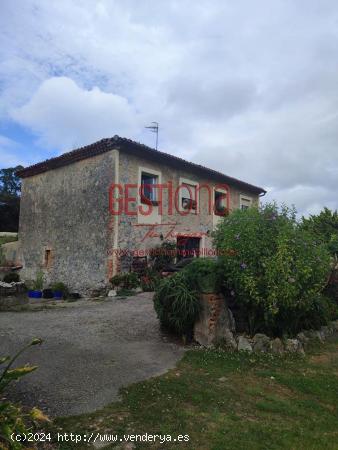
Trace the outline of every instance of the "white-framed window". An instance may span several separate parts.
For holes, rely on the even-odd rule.
[[[148,203],[157,204],[158,200],[159,200],[158,195],[158,186],[161,182],[161,173],[152,169],[141,167],[140,166],[139,171],[140,199],[141,203]]]
[[[227,193],[226,189],[214,188],[214,214],[216,215],[223,216],[227,214],[228,213],[227,198]]]
[[[252,198],[246,195],[242,195],[241,193],[240,198],[240,209],[243,210],[250,208],[252,205]]]
[[[179,178],[179,210],[197,214],[198,202],[198,183],[192,180],[184,178]]]

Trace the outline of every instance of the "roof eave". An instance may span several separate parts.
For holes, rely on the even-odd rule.
[[[264,194],[267,192],[262,188],[245,182],[221,173],[214,170],[185,160],[176,156],[160,151],[151,148],[147,146],[125,138],[114,136],[113,138],[103,139],[99,141],[64,154],[60,156],[46,160],[18,171],[16,175],[21,178],[27,178],[35,175],[66,166],[75,162],[105,153],[116,148],[140,156],[137,152],[142,151],[142,157],[148,157],[151,159],[165,160],[170,165],[174,165],[179,167],[183,166],[188,170],[198,172],[204,176],[214,178],[229,184],[235,185],[249,190],[258,194]]]

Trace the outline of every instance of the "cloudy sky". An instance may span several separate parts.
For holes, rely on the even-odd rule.
[[[334,0],[246,0],[141,0],[60,0],[56,2],[28,0],[1,0],[0,8],[0,168],[19,164],[28,165],[100,139],[118,134],[154,146],[154,135],[143,127],[156,119],[160,124],[159,148],[266,188],[269,192],[266,198],[295,204],[300,212],[306,214],[319,211],[323,205],[338,208],[338,3]]]

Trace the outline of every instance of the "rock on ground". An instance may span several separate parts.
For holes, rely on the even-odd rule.
[[[280,338],[276,338],[271,341],[271,352],[276,354],[280,354],[284,353],[285,350],[284,347],[282,340]]]
[[[248,339],[247,338],[243,336],[239,336],[238,339],[238,343],[237,347],[238,351],[245,351],[252,352],[252,346]]]
[[[292,353],[298,353],[304,355],[305,353],[301,342],[297,339],[288,339],[286,340],[285,349],[286,351]]]
[[[271,348],[270,339],[269,337],[264,334],[258,333],[253,337],[253,350],[256,352],[269,352]]]

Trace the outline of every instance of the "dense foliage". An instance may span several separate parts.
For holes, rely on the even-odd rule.
[[[7,283],[15,282],[19,282],[20,280],[20,275],[16,272],[10,272],[6,274],[5,274],[3,278],[3,281]]]
[[[139,286],[140,282],[137,273],[133,272],[128,272],[124,273],[121,273],[114,276],[110,279],[110,281],[113,287],[120,287],[118,288],[129,290],[134,289]]]
[[[21,182],[20,178],[15,173],[23,168],[23,166],[17,166],[9,168],[0,169],[0,192],[6,194],[14,196],[19,196],[21,188]]]
[[[13,168],[0,169],[0,231],[14,232],[18,231],[20,199],[21,180],[17,177],[15,172],[23,168],[22,166],[12,167]]]
[[[222,254],[220,258],[224,290],[230,298],[240,319],[251,334],[259,331],[274,335],[293,334],[303,328],[319,326],[331,318],[335,306],[322,295],[330,274],[330,256],[325,245],[310,232],[306,230],[296,222],[295,211],[286,207],[279,208],[274,204],[268,204],[258,209],[236,210],[219,224],[214,234],[214,244]]]
[[[147,268],[144,272],[140,277],[140,285],[143,291],[146,292],[150,292],[155,291],[155,290],[157,286],[160,281],[160,277],[159,273],[154,270]]]
[[[155,271],[160,272],[167,266],[173,263],[177,254],[177,247],[175,242],[165,241],[161,243],[161,245],[152,249],[150,256],[150,262],[151,266]]]
[[[194,323],[198,316],[200,310],[200,306],[197,292],[193,290],[186,274],[182,271],[162,280],[157,287],[154,298],[154,306],[159,319],[162,325],[175,333],[179,335],[187,335],[191,334]]]
[[[58,291],[63,293],[62,294],[65,298],[68,296],[69,292],[69,290],[66,284],[62,282],[55,282],[50,286],[50,290],[54,291]]]
[[[190,285],[195,287],[196,290],[203,293],[214,293],[220,291],[220,281],[221,273],[220,275],[219,265],[215,260],[206,258],[197,258],[183,269],[183,271],[187,276]]]
[[[11,439],[11,434],[23,434],[33,430],[40,422],[49,420],[41,411],[36,408],[26,412],[19,406],[10,402],[3,397],[5,390],[9,384],[36,370],[37,366],[28,366],[12,368],[15,361],[26,349],[32,346],[41,344],[41,339],[34,339],[32,342],[18,352],[13,358],[7,357],[0,358],[0,366],[7,364],[0,375],[0,448],[5,450],[10,449],[17,450],[24,447],[20,442],[16,442]]]
[[[33,289],[36,290],[42,290],[44,282],[44,275],[42,271],[38,271],[36,275],[36,279],[33,282]]]
[[[317,239],[326,244],[329,251],[333,256],[338,254],[338,211],[332,211],[326,207],[317,215],[310,215],[309,218],[302,218],[301,225],[300,225],[303,229],[308,231],[316,235]]]

